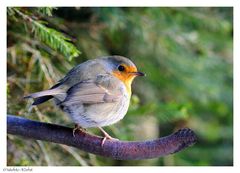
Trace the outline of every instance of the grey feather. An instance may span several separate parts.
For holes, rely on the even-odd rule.
[[[49,96],[62,95],[67,94],[64,92],[65,91],[59,88],[53,88],[55,89],[51,89],[47,90],[34,93],[33,93],[29,95],[24,97],[25,98],[37,98],[45,96]]]
[[[95,104],[107,102],[115,102],[119,100],[122,96],[122,95],[119,90],[119,92],[110,92],[109,89],[104,87],[99,84],[97,84],[91,80],[86,81],[82,82],[81,82],[77,84],[70,88],[67,92],[67,96],[65,100],[61,103],[65,106],[69,106],[73,104],[79,104],[77,103],[86,104]]]

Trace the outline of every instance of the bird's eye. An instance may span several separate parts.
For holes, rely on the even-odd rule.
[[[125,69],[125,67],[121,65],[119,65],[118,68],[119,71],[124,71]]]

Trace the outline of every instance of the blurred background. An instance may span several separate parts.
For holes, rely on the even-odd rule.
[[[31,101],[23,100],[23,96],[30,93],[48,89],[64,76],[72,67],[87,60],[107,55],[120,55],[128,57],[138,66],[139,70],[144,72],[148,75],[143,78],[137,78],[133,84],[133,93],[130,108],[124,119],[117,124],[104,128],[110,135],[121,140],[144,140],[156,138],[171,134],[180,128],[187,127],[195,131],[198,137],[198,141],[195,145],[180,152],[163,158],[135,161],[120,161],[98,156],[70,147],[53,143],[33,140],[7,134],[7,165],[36,166],[57,165],[66,166],[90,165],[107,166],[123,165],[136,166],[140,165],[151,166],[162,165],[166,166],[175,165],[195,166],[202,165],[233,165],[233,8],[227,8],[127,8],[30,8],[12,7],[7,9],[7,113],[39,121],[65,125],[71,127],[75,127],[71,120],[55,106],[53,102],[49,101],[30,110]],[[91,133],[102,135],[97,129],[87,129]]]

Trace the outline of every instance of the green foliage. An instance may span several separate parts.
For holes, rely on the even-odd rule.
[[[71,120],[50,102],[44,104],[34,108],[28,113],[30,103],[21,99],[26,94],[49,88],[59,80],[69,70],[74,66],[86,60],[102,56],[117,54],[128,57],[137,65],[139,70],[147,74],[146,78],[137,78],[133,84],[133,94],[129,110],[127,114],[122,121],[105,129],[113,136],[125,140],[145,140],[167,135],[183,127],[188,127],[194,130],[199,138],[196,145],[181,152],[167,157],[141,161],[117,161],[97,156],[65,146],[50,143],[31,141],[23,144],[23,140],[19,137],[8,135],[8,165],[233,165],[233,37],[233,8],[227,8],[94,8],[60,8],[56,10],[45,8],[15,8],[8,8],[8,65],[8,82],[7,89],[8,101],[7,112],[29,118],[47,122],[62,124],[73,127]],[[68,38],[57,31],[61,31],[75,37],[75,44],[82,52],[81,56],[69,62],[61,55],[73,56],[76,51],[70,44]],[[102,135],[97,129],[88,129],[91,133]],[[37,39],[33,39],[32,29]],[[46,44],[53,48],[49,49]]]
[[[8,8],[8,12],[9,16],[15,16],[16,13],[21,17],[23,18],[25,22],[29,22],[30,25],[32,29],[32,31],[38,39],[46,44],[55,50],[59,51],[60,52],[66,57],[70,60],[75,57],[79,56],[80,52],[73,44],[69,42],[71,39],[66,37],[60,32],[54,29],[48,27],[44,24],[45,22],[38,20],[34,20],[33,18],[21,11],[21,9],[15,8]],[[51,16],[53,8],[38,8],[36,11],[42,15]]]
[[[44,16],[52,16],[52,12],[55,8],[56,9],[58,8],[48,7],[40,7],[36,9],[38,13]]]
[[[67,38],[59,32],[53,29],[49,28],[48,28],[39,21],[37,21],[39,22],[33,21],[33,31],[39,39],[45,43],[50,46],[54,49],[64,54],[64,56],[68,57],[70,61],[73,57],[77,57],[78,56],[80,52],[75,48],[75,46],[68,42],[70,39]]]

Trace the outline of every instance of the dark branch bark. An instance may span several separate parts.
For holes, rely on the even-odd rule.
[[[73,129],[66,127],[58,125],[34,121],[11,115],[7,115],[7,131],[9,134],[18,135],[38,140],[50,141],[51,142],[63,144],[81,149],[82,150],[102,156],[109,157],[120,160],[130,160],[147,159],[157,157],[165,156],[169,154],[175,153],[189,146],[194,144],[196,141],[196,136],[191,129],[182,129],[168,136],[153,140],[145,141],[136,141],[130,142],[124,141],[106,140],[102,148],[101,144],[102,138],[97,136],[92,135],[84,132],[75,133],[75,137],[73,137],[72,131]]]

